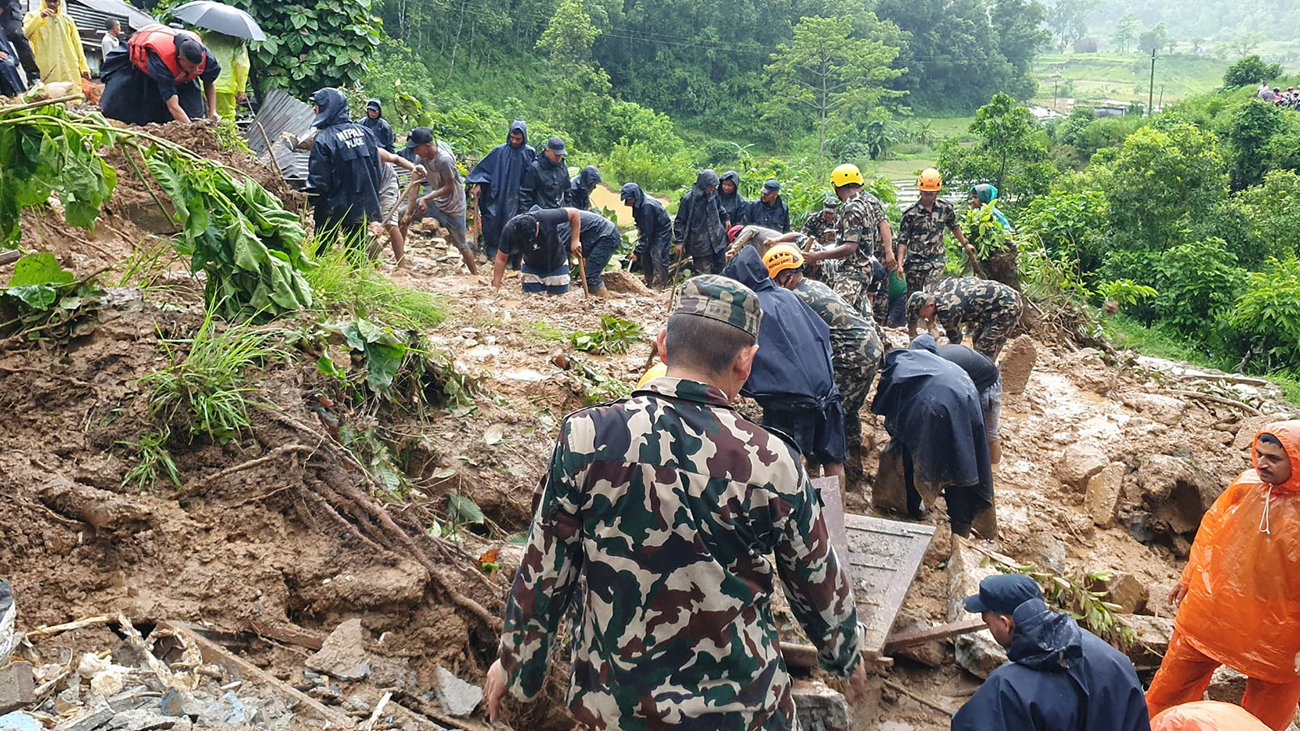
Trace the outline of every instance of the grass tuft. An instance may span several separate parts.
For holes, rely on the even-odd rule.
[[[340,246],[315,257],[316,266],[303,274],[312,288],[317,309],[332,315],[355,315],[385,326],[401,329],[427,330],[438,326],[448,318],[448,308],[443,299],[430,293],[397,285],[378,271],[374,263],[355,264]]]
[[[178,488],[182,486],[179,470],[166,446],[170,438],[170,428],[164,426],[162,429],[145,433],[137,443],[119,443],[132,448],[137,452],[138,463],[125,476],[122,483],[123,488],[133,487],[138,490],[151,489],[157,482],[161,474],[165,474],[168,479]]]

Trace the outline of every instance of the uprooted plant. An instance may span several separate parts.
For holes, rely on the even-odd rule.
[[[596,354],[612,355],[626,353],[632,344],[639,343],[643,338],[641,325],[609,315],[603,315],[599,328],[592,331],[581,331],[572,333],[570,339],[575,349]]]
[[[1137,641],[1132,629],[1118,622],[1115,615],[1122,607],[1106,600],[1106,591],[1093,589],[1113,579],[1113,573],[1106,571],[1098,571],[1060,575],[1042,570],[1033,564],[1011,565],[994,560],[994,568],[1003,573],[1020,573],[1033,578],[1041,586],[1046,604],[1069,614],[1088,630],[1121,649],[1126,649]]]
[[[27,255],[18,261],[6,287],[0,294],[0,334],[13,333],[0,340],[0,345],[27,340],[50,339],[61,340],[85,334],[95,327],[100,297],[104,294],[98,285],[98,273],[78,279],[73,273],[63,269],[51,253],[42,252]]]

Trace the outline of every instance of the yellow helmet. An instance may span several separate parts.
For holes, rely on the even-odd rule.
[[[943,186],[943,182],[940,172],[934,168],[927,168],[920,173],[917,184],[919,190],[925,192],[937,192],[941,190]]]
[[[834,169],[831,174],[830,179],[833,186],[837,188],[851,184],[864,185],[864,179],[861,172],[858,167],[852,164],[842,164]]]
[[[641,389],[650,381],[666,375],[667,369],[667,365],[661,362],[651,367],[641,378],[636,385],[636,389]]]
[[[770,248],[763,256],[763,263],[767,268],[770,276],[774,278],[782,271],[799,268],[803,265],[804,259],[799,249],[789,244],[779,244]]]

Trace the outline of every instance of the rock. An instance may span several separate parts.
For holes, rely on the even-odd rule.
[[[0,715],[0,730],[7,731],[43,731],[44,727],[36,718],[26,713],[20,711],[16,711],[4,715]]]
[[[347,680],[361,680],[370,674],[371,658],[365,647],[366,636],[360,618],[344,621],[327,637],[319,651],[307,659],[305,664],[310,668],[332,677]]]
[[[1140,615],[1124,615],[1117,618],[1119,622],[1133,631],[1136,640],[1126,653],[1136,665],[1159,665],[1167,651],[1174,627],[1173,620],[1168,618]]]
[[[199,717],[212,702],[211,698],[200,699],[187,691],[175,688],[170,688],[163,694],[160,704],[160,712],[164,715],[172,717]]]
[[[1119,502],[1122,492],[1123,480],[1128,468],[1122,463],[1115,462],[1108,465],[1088,479],[1085,494],[1085,509],[1096,526],[1103,528],[1113,527],[1116,521]]]
[[[1171,540],[1171,549],[1178,558],[1184,560],[1189,559],[1192,546],[1192,541],[1188,539],[1185,535],[1175,535]]]
[[[1004,392],[1011,394],[1019,394],[1025,391],[1036,361],[1037,355],[1037,349],[1033,339],[1026,335],[1021,335],[1007,345],[998,364],[1001,373]]]
[[[200,724],[210,726],[214,725],[237,726],[248,724],[252,716],[252,711],[232,692],[226,692],[223,696],[203,710],[198,720]]]
[[[111,731],[154,731],[171,728],[176,724],[176,718],[164,716],[155,711],[147,709],[136,709],[122,712],[114,717],[107,727]]]
[[[1149,456],[1138,466],[1135,483],[1141,509],[1152,514],[1148,529],[1159,535],[1184,535],[1191,538],[1199,527],[1201,518],[1224,488],[1202,470],[1193,456],[1160,455]]]
[[[1066,549],[1064,543],[1050,534],[1043,533],[1039,535],[1034,559],[1037,564],[1048,569],[1052,572],[1058,574],[1064,574],[1066,569]]]
[[[1126,614],[1140,614],[1145,610],[1149,599],[1149,589],[1144,583],[1131,574],[1122,572],[1113,572],[1109,581],[1100,582],[1099,590],[1105,591],[1105,600],[1120,606],[1120,612]]]
[[[850,727],[848,705],[844,696],[819,681],[796,681],[793,688],[793,694],[799,726],[806,731],[849,731]]]
[[[1091,477],[1104,469],[1110,462],[1108,456],[1098,447],[1092,443],[1076,442],[1065,449],[1057,468],[1057,475],[1061,482],[1079,490],[1084,490]]]
[[[1172,397],[1140,392],[1126,395],[1122,398],[1124,404],[1140,412],[1146,417],[1161,424],[1170,425],[1177,424],[1182,418],[1188,405],[1185,401]]]
[[[641,277],[624,270],[613,270],[602,273],[601,278],[607,289],[612,293],[627,293],[649,295],[653,293],[646,286]]]
[[[20,707],[33,702],[35,686],[32,663],[25,661],[16,661],[0,669],[0,711],[16,710]]]
[[[904,648],[892,653],[896,656],[909,659],[932,668],[939,667],[944,664],[947,658],[947,652],[945,643],[941,641],[933,641]],[[900,616],[895,620],[894,633],[908,633],[924,631],[931,628],[930,623],[921,621],[913,617]]]
[[[966,597],[978,593],[979,582],[984,578],[997,573],[993,568],[980,566],[980,556],[962,539],[954,535],[948,566],[948,605],[950,622],[957,622],[977,617],[964,610],[963,602]],[[995,669],[1008,660],[1005,651],[993,638],[989,630],[985,629],[975,633],[960,636],[954,640],[954,652],[957,664],[982,679],[987,679]]]
[[[100,658],[96,655],[92,653],[85,653],[82,658],[78,666],[77,672],[80,677],[88,680],[92,678],[97,674],[105,670],[112,664],[110,660]]]
[[[891,440],[880,452],[877,477],[872,490],[872,507],[879,511],[906,514],[907,508],[905,480],[901,452]]]
[[[1205,699],[1234,704],[1239,704],[1244,694],[1248,678],[1243,674],[1227,666],[1221,666],[1214,671]]]
[[[448,714],[454,717],[464,717],[470,715],[480,703],[483,697],[482,689],[458,678],[440,665],[437,670],[438,682],[437,695],[440,703]]]
[[[98,695],[107,698],[121,693],[125,687],[129,669],[118,665],[110,665],[109,667],[95,674],[90,683],[90,690],[93,695]]]
[[[172,726],[171,731],[190,731],[193,727],[193,723],[188,716],[183,716],[174,720],[176,724]]]
[[[55,713],[61,716],[66,716],[70,715],[81,706],[79,688],[79,684],[71,686],[56,696],[54,702],[54,707]]]
[[[82,715],[62,722],[54,727],[54,731],[93,731],[106,724],[116,715],[115,711],[105,706]]]

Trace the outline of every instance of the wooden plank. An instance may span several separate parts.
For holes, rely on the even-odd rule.
[[[248,619],[245,623],[250,631],[261,637],[299,646],[313,650],[319,650],[323,647],[324,637],[296,625],[277,622],[256,622]]]
[[[822,513],[830,535],[832,545],[836,550],[840,562],[849,562],[849,553],[842,497],[839,484],[839,477],[833,477],[812,478],[812,484],[821,496],[824,508]]]
[[[221,664],[234,674],[266,686],[283,697],[293,706],[296,713],[303,713],[327,724],[328,728],[353,729],[356,725],[355,720],[339,711],[330,708],[281,681],[263,670],[233,654],[184,623],[176,622],[162,622],[159,626],[165,626],[192,639],[198,646],[205,662]]]
[[[906,648],[932,641],[946,640],[960,635],[969,634],[985,628],[985,624],[982,619],[972,619],[959,622],[943,624],[929,629],[913,632],[891,635],[885,642],[884,650],[887,654]]]
[[[864,655],[885,656],[884,646],[898,611],[918,570],[935,531],[934,526],[896,521],[846,513],[845,520],[849,553],[848,562],[861,622],[865,625]]]

